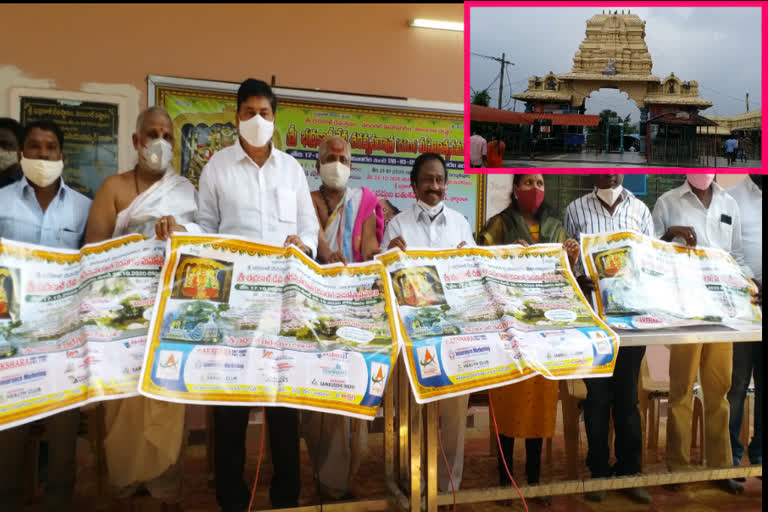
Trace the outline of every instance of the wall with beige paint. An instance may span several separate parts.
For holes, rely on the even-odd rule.
[[[463,33],[407,27],[409,18],[427,18],[463,22],[462,4],[328,4],[306,5],[274,4],[187,5],[183,4],[139,5],[24,5],[2,5],[3,30],[0,34],[0,67],[13,66],[19,69],[0,73],[0,95],[11,86],[31,86],[28,81],[65,90],[80,91],[84,83],[118,84],[138,90],[139,107],[147,104],[146,77],[151,74],[235,82],[252,77],[268,80],[274,75],[279,86],[463,103]],[[0,102],[0,116],[8,111],[6,95]]]

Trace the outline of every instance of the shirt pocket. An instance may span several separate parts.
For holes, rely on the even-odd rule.
[[[79,249],[81,240],[83,235],[82,231],[73,229],[69,227],[64,227],[58,230],[58,237],[61,241],[63,247],[74,249]]]
[[[719,212],[709,223],[709,227],[711,231],[710,235],[710,239],[717,244],[718,247],[730,253],[732,249],[733,231],[733,217],[731,214],[731,224],[723,222],[723,214]]]
[[[296,192],[289,190],[276,189],[277,203],[277,214],[279,222],[291,225],[295,225],[297,221],[297,215]]]

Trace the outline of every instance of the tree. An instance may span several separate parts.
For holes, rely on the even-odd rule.
[[[486,88],[486,90],[479,91],[474,94],[471,101],[471,104],[487,107],[489,107],[490,103],[490,96]]]

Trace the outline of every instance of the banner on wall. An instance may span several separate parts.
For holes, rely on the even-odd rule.
[[[159,274],[163,263],[164,243],[133,235],[86,247],[79,251],[47,248],[0,239],[0,429],[8,428],[90,402],[136,395],[148,329],[155,299]]]
[[[464,175],[463,115],[420,111],[390,107],[386,108],[332,104],[327,102],[279,98],[273,140],[275,147],[295,157],[304,168],[311,190],[319,189],[321,181],[315,167],[318,146],[323,138],[330,135],[339,135],[351,143],[352,167],[349,183],[351,187],[365,186],[373,191],[380,200],[388,219],[411,205],[414,199],[410,183],[410,173],[414,160],[424,152],[436,152],[445,158],[449,176],[446,201],[449,206],[461,212],[477,230],[477,222],[484,223],[483,178],[477,175]],[[236,93],[163,86],[155,86],[155,103],[166,108],[173,120],[177,143],[174,154],[174,167],[196,184],[205,164],[216,151],[235,143],[238,139],[235,123]]]
[[[622,232],[609,234],[581,235],[581,253],[585,268],[595,284],[595,302],[598,312],[613,329],[647,329],[712,324],[720,324],[739,330],[759,330],[763,327],[760,309],[751,303],[751,293],[757,289],[727,252],[713,248],[692,248],[665,242],[634,232]]]
[[[443,250],[390,251],[376,257],[385,264],[398,310],[402,348],[408,373],[417,403],[423,403],[520,381],[538,374],[554,379],[611,376],[620,340],[603,321],[589,308],[573,277],[560,244],[538,244],[527,248],[514,246]]]
[[[282,249],[231,237],[219,238],[208,235],[173,236],[167,246],[168,257],[162,274],[157,307],[151,326],[140,389],[148,397],[177,402],[238,405],[286,405],[373,420],[399,353],[394,336],[395,320],[383,266],[376,262],[322,268],[295,248]]]

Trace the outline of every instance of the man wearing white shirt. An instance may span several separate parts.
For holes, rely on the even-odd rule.
[[[157,227],[158,237],[162,238],[172,231],[189,231],[244,236],[272,245],[295,245],[311,257],[316,253],[319,227],[303,168],[293,157],[273,147],[272,141],[277,100],[268,84],[260,80],[246,79],[238,89],[236,122],[239,135],[239,143],[221,150],[213,155],[202,171],[198,195],[199,207],[194,223],[179,226],[171,216],[160,219]],[[250,408],[233,406],[214,406],[216,495],[222,511],[246,511],[250,500],[250,491],[242,477],[245,460],[245,440]],[[273,508],[297,507],[300,492],[298,414],[296,408],[266,407],[266,417],[274,473],[270,488],[270,497]]]
[[[704,449],[706,466],[713,468],[731,467],[733,463],[729,438],[729,406],[726,396],[731,386],[733,343],[707,343],[703,344],[676,344],[670,346],[670,389],[668,414],[666,460],[670,470],[682,470],[690,465],[693,387],[699,372],[704,400]],[[714,174],[688,174],[686,183],[664,194],[657,200],[653,213],[653,218],[657,236],[667,242],[676,240],[690,246],[714,247],[729,252],[749,277],[753,275],[745,265],[742,247],[740,214],[737,202],[714,182]],[[731,479],[718,482],[721,487],[731,493],[743,493],[743,486]]]
[[[393,218],[386,228],[381,246],[382,250],[392,249],[396,247],[404,251],[410,248],[450,249],[464,246],[473,247],[475,244],[469,223],[462,214],[444,205],[445,194],[448,175],[443,158],[436,153],[425,153],[416,158],[411,174],[411,184],[417,202]],[[468,402],[468,395],[440,400],[440,423],[441,439],[448,463],[451,468],[450,478],[444,464],[438,464],[438,487],[441,492],[451,492],[451,478],[456,489],[460,486],[463,469],[464,443]]]
[[[734,466],[739,466],[745,448],[741,443],[740,438],[743,416],[744,403],[750,379],[754,377],[755,398],[754,433],[748,448],[749,460],[751,464],[762,464],[762,427],[763,355],[762,342],[742,342],[733,344],[733,370],[730,390],[727,396],[730,406],[729,424],[731,448]],[[745,262],[753,273],[755,281],[762,287],[762,175],[752,174],[740,183],[727,189],[727,193],[736,200],[740,210],[742,242]],[[735,479],[742,482],[746,479]]]

